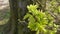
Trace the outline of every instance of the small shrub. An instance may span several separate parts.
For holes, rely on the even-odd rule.
[[[55,34],[57,31],[57,27],[59,26],[53,23],[54,22],[54,18],[47,12],[44,12],[36,9],[39,7],[36,5],[29,5],[31,6],[27,6],[28,10],[29,10],[27,14],[25,15],[23,19],[24,19],[24,20],[28,18],[29,23],[28,24],[28,28],[32,31],[36,31],[36,34]]]

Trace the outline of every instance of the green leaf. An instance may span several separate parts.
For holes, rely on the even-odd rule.
[[[24,17],[23,19],[25,20],[26,19],[30,17],[31,16],[28,12]]]

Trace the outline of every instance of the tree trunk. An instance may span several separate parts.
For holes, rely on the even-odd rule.
[[[11,16],[10,19],[11,25],[11,29],[10,34],[18,34],[18,28],[17,30],[18,20],[18,0],[9,0],[10,6],[10,12]]]
[[[27,0],[24,0],[24,1],[21,0],[20,2],[18,0],[9,0],[9,4],[10,4],[10,19],[7,24],[5,25],[5,27],[4,27],[4,33],[3,34],[35,34],[36,33],[29,30],[27,27],[28,24],[24,22],[20,22],[20,23],[18,23],[18,17],[21,21],[26,13],[27,13],[28,10],[27,10],[27,5],[31,4],[31,0],[29,2]],[[21,8],[19,9],[19,8]],[[23,2],[23,3],[22,2]],[[20,4],[20,5],[19,4]],[[19,5],[19,6],[18,5]],[[21,10],[22,10],[22,11]],[[19,14],[20,14],[20,15]],[[18,16],[19,15],[19,16]]]

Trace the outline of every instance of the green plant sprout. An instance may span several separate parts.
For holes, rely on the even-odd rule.
[[[26,7],[29,9],[27,10],[29,10],[27,14],[25,15],[23,19],[24,19],[24,20],[28,18],[28,23],[29,21],[28,26],[28,28],[32,31],[36,31],[36,34],[54,34],[58,31],[57,30],[58,25],[54,24],[54,19],[48,12],[44,12],[36,9],[39,7],[36,5],[30,5]]]

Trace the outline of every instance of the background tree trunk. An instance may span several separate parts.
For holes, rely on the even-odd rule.
[[[18,6],[19,5],[18,15],[19,17],[18,18],[22,21],[23,21],[23,18],[28,11],[27,6],[28,5],[33,4],[33,1],[31,0],[19,0]],[[18,25],[18,30],[19,28],[18,33],[19,34],[31,34],[36,33],[31,31],[27,28],[28,22],[21,22],[20,22]],[[26,19],[26,21],[27,21],[27,20]]]

